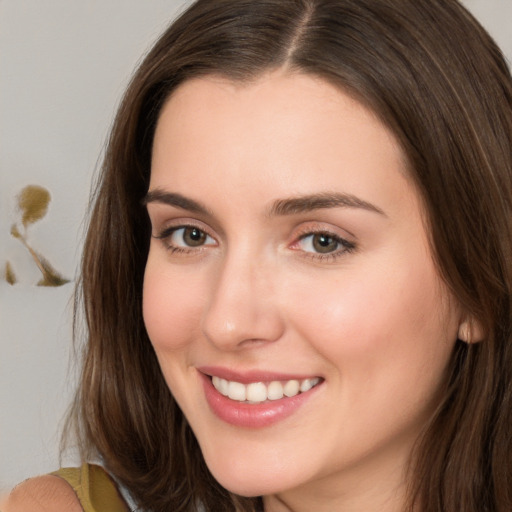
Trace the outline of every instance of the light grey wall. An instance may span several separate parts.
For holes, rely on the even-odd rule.
[[[490,33],[499,45],[507,57],[510,65],[512,58],[512,0],[462,0],[462,2],[477,18]]]
[[[30,475],[46,472],[58,467],[58,431],[73,385],[73,370],[68,370],[71,342],[71,299],[74,282],[55,288],[37,287],[40,274],[28,252],[10,233],[11,224],[18,221],[16,194],[28,184],[38,184],[50,190],[52,198],[47,215],[28,229],[30,243],[65,277],[74,280],[80,256],[83,222],[93,173],[118,100],[136,63],[184,2],[180,0],[0,0],[0,275],[9,260],[19,281],[13,287],[0,278],[0,492]]]
[[[16,195],[27,184],[39,184],[52,192],[49,214],[29,228],[29,242],[65,277],[75,280],[82,239],[82,228],[92,176],[117,103],[129,76],[139,58],[185,1],[177,0],[0,0],[0,273],[7,261],[11,263],[19,281],[13,287],[0,278],[0,493],[27,476],[50,471],[58,466],[58,431],[74,382],[73,368],[69,365],[71,341],[71,299],[73,282],[57,288],[35,287],[40,275],[27,251],[10,233],[10,226],[18,220]],[[508,56],[512,56],[512,0],[466,0],[466,4],[492,33]]]

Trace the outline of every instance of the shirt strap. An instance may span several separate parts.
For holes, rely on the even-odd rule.
[[[113,481],[103,468],[97,465],[84,463],[80,468],[63,468],[51,474],[65,480],[73,488],[84,511],[85,512],[126,512],[129,510]]]

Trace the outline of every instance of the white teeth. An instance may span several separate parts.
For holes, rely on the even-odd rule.
[[[214,386],[222,395],[227,396],[228,396],[228,381],[219,377],[213,375],[212,380]]]
[[[273,381],[268,385],[267,396],[269,400],[275,400],[283,398],[284,395],[282,383],[278,381]]]
[[[300,389],[301,392],[305,392],[310,390],[312,387],[312,379],[305,379],[305,380],[301,382]]]
[[[300,387],[300,391],[302,392],[306,392],[310,390],[310,389],[318,384],[320,380],[317,376],[316,378],[310,379],[305,379],[301,382]]]
[[[212,380],[213,386],[223,395],[228,397],[233,400],[242,402],[253,403],[251,404],[261,403],[267,400],[278,400],[284,397],[292,397],[308,391],[321,382],[319,377],[299,381],[294,379],[285,382],[273,381],[267,385],[262,382],[251,383],[247,385],[234,381],[229,381],[213,375]]]
[[[242,401],[246,401],[246,385],[233,381],[229,381],[228,386],[228,397],[233,400]]]
[[[229,395],[228,394],[228,381],[224,379],[220,379],[220,392],[225,396]]]
[[[295,380],[291,380],[287,382],[286,383],[283,389],[284,393],[287,397],[292,397],[298,394],[300,389],[300,386],[299,381]]]
[[[267,388],[264,383],[260,382],[256,383],[252,383],[247,386],[246,397],[247,400],[253,402],[264,402],[267,398]]]

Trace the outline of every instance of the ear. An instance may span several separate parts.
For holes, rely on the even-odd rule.
[[[466,315],[462,320],[459,326],[457,338],[468,344],[473,343],[478,343],[484,340],[484,335],[483,328],[481,323],[471,316]]]

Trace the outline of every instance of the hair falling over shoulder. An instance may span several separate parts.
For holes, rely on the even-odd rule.
[[[73,411],[84,454],[100,456],[111,473],[125,486],[143,510],[184,512],[197,510],[251,512],[263,510],[261,499],[235,496],[221,487],[209,473],[191,429],[168,389],[144,326],[141,307],[144,269],[149,247],[150,227],[142,200],[148,190],[153,135],[162,105],[180,84],[194,77],[216,74],[247,82],[272,69],[285,68],[323,78],[347,92],[372,109],[395,134],[407,156],[409,172],[423,199],[433,252],[442,277],[465,310],[481,324],[485,336],[481,343],[457,342],[438,407],[411,457],[409,473],[410,510],[421,512],[510,512],[512,508],[512,303],[512,80],[498,47],[472,16],[455,0],[197,0],[170,25],[144,59],[132,79],[115,119],[92,205],[76,305],[84,310],[87,332],[80,386]]]

